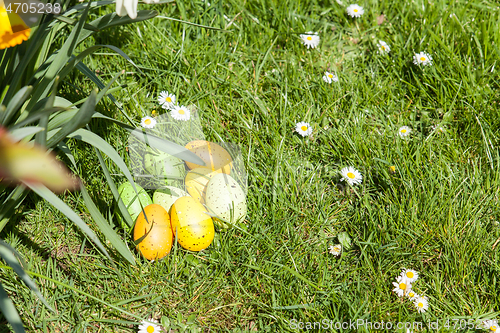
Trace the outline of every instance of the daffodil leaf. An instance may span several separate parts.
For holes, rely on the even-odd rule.
[[[17,311],[15,306],[8,296],[6,292],[1,283],[0,284],[0,308],[5,318],[13,328],[15,333],[26,333],[23,326],[22,321]]]

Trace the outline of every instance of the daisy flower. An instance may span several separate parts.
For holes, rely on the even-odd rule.
[[[337,75],[334,74],[327,71],[326,70],[324,77],[323,75],[323,80],[327,83],[331,84],[333,82],[338,82],[338,78]]]
[[[402,276],[398,276],[397,278],[396,276],[396,282],[391,283],[396,287],[392,290],[400,297],[402,297],[406,294],[411,290],[411,285],[407,280],[406,278]]]
[[[307,34],[301,34],[300,37],[301,38],[304,45],[307,46],[308,50],[310,48],[314,48],[318,46],[320,41],[320,37],[316,34],[318,33],[310,32],[305,33]]]
[[[344,167],[340,172],[343,178],[342,180],[343,180],[347,181],[350,185],[361,184],[362,182],[362,176],[360,172],[354,168],[352,167]]]
[[[184,106],[180,106],[176,105],[171,110],[170,114],[175,120],[179,120],[186,121],[190,119],[190,110],[188,109]]]
[[[420,296],[414,300],[414,304],[417,309],[417,310],[419,313],[424,312],[428,309],[428,300],[426,296]]]
[[[388,54],[390,52],[390,48],[388,44],[385,42],[381,40],[380,39],[377,45],[378,49],[377,53],[382,54]]]
[[[402,276],[406,277],[409,283],[413,283],[414,282],[418,279],[419,275],[418,274],[415,270],[409,269],[403,269],[401,276]]]
[[[174,107],[175,105],[176,97],[174,94],[170,94],[166,91],[162,91],[159,96],[158,99],[159,104],[165,109],[170,109]]]
[[[399,128],[399,136],[403,138],[409,136],[411,132],[411,128],[407,126],[403,126]]]
[[[296,124],[296,126],[295,131],[304,137],[305,137],[311,134],[312,133],[312,129],[309,123],[305,122],[300,122]]]
[[[342,248],[341,244],[338,244],[334,246],[332,244],[329,248],[329,253],[335,255],[335,256],[339,256],[341,254]]]
[[[432,57],[428,54],[424,52],[419,52],[421,53],[416,53],[413,58],[414,59],[413,61],[415,65],[419,65],[421,64],[425,66],[428,65],[432,65]]]
[[[407,294],[408,298],[413,301],[419,297],[419,295],[412,290],[409,290]]]
[[[499,328],[497,320],[487,320],[482,323],[485,329],[486,329],[492,332],[496,332]]]
[[[348,6],[346,10],[347,10],[348,15],[352,17],[359,17],[364,13],[364,9],[360,6],[356,4],[352,4]]]
[[[138,333],[160,333],[161,331],[161,329],[159,325],[149,323],[146,321],[142,321],[140,327],[139,325],[139,329]],[[156,322],[154,323],[158,322],[154,320],[149,320],[151,322]]]
[[[153,118],[149,116],[148,116],[141,118],[141,125],[142,127],[150,129],[154,128],[157,122],[156,119]]]

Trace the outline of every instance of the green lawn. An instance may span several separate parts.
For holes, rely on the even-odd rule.
[[[162,90],[176,94],[179,104],[197,106],[207,140],[232,142],[240,145],[248,176],[246,228],[219,232],[209,249],[191,254],[177,245],[165,259],[152,263],[140,258],[133,246],[132,238],[116,218],[114,200],[93,149],[80,141],[70,141],[71,147],[78,147],[77,166],[89,193],[105,216],[110,212],[117,230],[138,258],[134,267],[117,255],[114,266],[61,213],[32,194],[0,235],[23,255],[29,270],[76,288],[80,293],[39,276],[32,276],[56,313],[50,312],[12,271],[2,270],[1,279],[29,332],[136,332],[138,320],[109,306],[120,307],[138,316],[163,321],[165,331],[194,332],[294,331],[308,322],[339,323],[353,321],[423,323],[415,332],[425,332],[430,322],[439,321],[439,332],[456,332],[460,325],[500,317],[500,268],[498,261],[500,242],[500,120],[499,116],[500,10],[496,1],[361,1],[365,13],[357,19],[347,15],[345,1],[258,1],[180,0],[173,4],[139,5],[140,9],[154,9],[161,13],[152,20],[106,30],[80,49],[96,44],[113,44],[126,53],[143,73],[108,49],[83,60],[106,83],[122,69],[127,70],[113,86],[125,85],[113,95],[124,105],[124,114],[107,98],[98,104],[98,111],[119,120],[133,119],[136,126],[154,110],[164,113],[156,99]],[[413,290],[428,297],[429,309],[420,314],[410,300],[396,296],[392,283],[404,267],[420,273]],[[127,162],[127,132],[96,119],[89,127],[108,141]],[[73,102],[87,96],[96,85],[76,71],[62,83],[60,94]],[[85,207],[80,191],[61,196],[100,235]],[[339,171],[348,165],[358,169],[364,179],[360,185],[346,186]],[[310,31],[319,33],[320,45],[307,50],[298,35]],[[422,51],[432,56],[432,66],[414,65],[413,55]],[[304,121],[312,125],[312,135],[304,137],[295,132],[296,123]],[[117,183],[127,181],[111,160],[106,160]],[[339,257],[330,254],[328,247],[342,242],[345,248]],[[376,53],[379,39],[391,46],[388,55]],[[368,332],[376,329],[349,326],[336,332]],[[340,78],[328,85],[322,78],[327,70]],[[224,30],[219,31],[173,21],[169,17]],[[93,18],[114,10],[112,5],[90,13]],[[401,138],[398,131],[403,125],[411,128],[410,136]]]

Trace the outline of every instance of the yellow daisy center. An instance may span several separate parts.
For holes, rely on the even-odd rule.
[[[167,97],[165,100],[167,101],[165,102],[171,103],[172,101],[171,97]]]
[[[383,50],[387,49],[385,47],[385,46],[382,45],[381,48]]]
[[[147,332],[149,333],[153,333],[154,331],[154,327],[150,325],[147,327]]]
[[[414,295],[413,291],[412,293],[411,291],[409,294],[409,297],[413,297]]]
[[[420,59],[421,61],[425,61],[426,59],[426,58],[422,56]]]
[[[409,278],[413,278],[414,277],[414,273],[410,271],[406,273],[406,276]]]
[[[393,172],[395,172],[396,167],[394,166],[390,166],[390,170]]]
[[[301,126],[301,130],[303,131],[307,131],[307,126],[303,125],[305,126]]]
[[[355,178],[355,174],[351,172],[348,172],[347,175],[350,179],[354,179]]]
[[[419,302],[418,305],[419,308],[423,308],[423,306],[424,306],[422,302]]]
[[[405,290],[406,288],[406,284],[405,283],[401,283],[400,282],[399,287],[401,290]]]
[[[405,133],[408,131],[405,129],[403,129],[402,128],[401,133]]]
[[[178,111],[179,114],[184,115],[185,113],[185,111],[181,109]]]
[[[497,328],[496,326],[491,326],[490,329],[491,331],[496,332]]]
[[[313,37],[309,36],[308,35],[307,40],[311,41],[313,39],[311,38]]]
[[[331,74],[328,75],[329,78],[333,78],[333,75]]]
[[[352,10],[356,13],[358,12],[358,9],[356,9]]]
[[[144,123],[147,125],[150,125],[151,123],[151,119],[147,119],[145,121],[144,119]]]

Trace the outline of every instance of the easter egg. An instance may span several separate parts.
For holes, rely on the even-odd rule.
[[[166,186],[166,188],[157,189],[153,195],[153,203],[160,205],[168,212],[175,201],[179,198],[185,196],[190,196],[188,193],[178,188],[170,186]]]
[[[214,225],[212,219],[207,213],[205,207],[195,199],[191,197],[181,197],[175,201],[171,208],[170,213],[173,232],[176,236],[179,243],[185,249],[193,251],[200,251],[208,247],[213,241],[215,234]]]
[[[182,160],[172,155],[162,152],[157,153],[150,153],[145,155],[144,160],[144,169],[152,175],[164,177],[166,185],[176,185],[184,178],[185,174],[185,169],[184,164]]]
[[[212,178],[221,171],[213,171],[209,169],[201,167],[202,168],[196,168],[188,172],[185,179],[185,184],[187,192],[194,198],[203,204],[203,200],[206,187],[211,178]]]
[[[133,236],[134,242],[139,242],[136,246],[137,250],[148,260],[156,260],[165,257],[171,250],[173,239],[173,234],[169,214],[162,206],[155,204],[150,204],[144,208],[145,216],[143,212],[141,212],[137,219],[134,227]]]
[[[228,175],[220,173],[214,176],[207,185],[205,196],[205,202],[209,212],[214,214],[221,218],[221,219],[214,218],[214,223],[221,228],[229,228],[230,226],[222,220],[228,221],[233,224],[245,218],[247,211],[246,196],[244,191],[234,178]]]
[[[137,194],[134,190],[130,182],[125,182],[119,186],[118,191],[120,197],[124,203],[130,215],[134,221],[142,210],[142,207],[152,204],[152,200],[148,194],[143,188],[136,184]]]
[[[218,144],[202,140],[196,140],[188,143],[185,148],[191,151],[199,157],[205,162],[205,166],[200,165],[185,161],[189,169],[193,169],[203,167],[210,169],[213,171],[220,170],[219,172],[230,174],[231,169],[232,165],[232,159],[228,151],[219,145]]]

